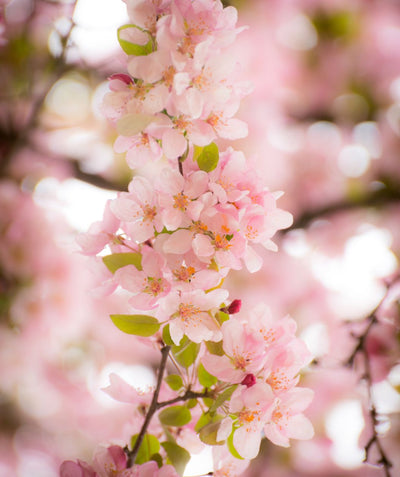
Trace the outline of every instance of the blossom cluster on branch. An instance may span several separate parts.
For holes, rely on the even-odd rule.
[[[291,215],[276,206],[280,194],[268,191],[242,152],[229,147],[220,153],[218,139],[233,140],[247,135],[247,125],[234,117],[242,97],[249,92],[249,85],[236,78],[237,67],[226,50],[241,30],[236,26],[237,14],[233,7],[224,8],[220,0],[126,0],[131,23],[120,28],[118,34],[120,45],[127,55],[127,72],[112,74],[103,108],[118,133],[114,146],[115,152],[126,153],[127,164],[136,171],[127,191],[108,202],[102,221],[96,223],[78,239],[85,254],[96,256],[104,293],[125,293],[129,298],[129,314],[112,314],[111,318],[116,326],[126,333],[140,336],[162,354],[156,388],[143,396],[116,375],[111,375],[108,393],[117,400],[132,403],[143,425],[124,448],[115,445],[98,449],[92,465],[68,460],[61,465],[61,477],[182,475],[190,456],[191,442],[214,446],[214,475],[238,475],[257,454],[263,434],[274,444],[287,447],[291,438],[307,439],[313,436],[312,423],[302,414],[312,400],[312,391],[297,386],[301,369],[310,362],[311,356],[303,342],[296,337],[296,324],[290,317],[274,318],[264,304],[249,308],[241,305],[241,299],[231,299],[223,281],[231,270],[241,270],[244,264],[249,272],[259,271],[262,261],[256,247],[277,250],[272,238],[277,231],[291,225]],[[137,168],[151,164],[142,175]]]

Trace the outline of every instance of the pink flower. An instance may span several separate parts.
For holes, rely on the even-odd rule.
[[[115,152],[120,153],[126,152],[126,160],[129,166],[133,169],[138,167],[149,161],[162,159],[162,150],[157,141],[146,132],[143,132],[136,135],[128,137],[124,136],[119,136],[114,143],[114,148]]]
[[[226,382],[235,383],[240,383],[249,373],[253,374],[257,374],[262,367],[265,359],[264,344],[255,333],[248,333],[243,324],[238,318],[233,318],[223,323],[221,329],[223,337],[223,348],[226,355],[222,356],[207,354],[203,357],[202,362],[206,369],[213,375]]]
[[[233,436],[233,444],[240,455],[246,459],[252,459],[256,457],[258,453],[261,440],[261,434],[263,427],[269,418],[274,401],[273,394],[270,387],[263,383],[258,383],[251,387],[248,387],[240,385],[232,395],[229,408],[230,413],[235,413],[238,418],[238,423],[240,426],[235,432]]]
[[[60,477],[96,477],[96,474],[92,467],[82,461],[78,460],[77,462],[69,461],[65,461],[61,464],[60,471]]]
[[[142,177],[134,177],[130,184],[128,193],[120,193],[117,199],[111,201],[111,209],[115,216],[125,223],[125,227],[130,236],[137,242],[144,242],[154,236],[155,230],[159,232],[163,229],[163,225],[154,189],[149,181]]]
[[[163,272],[166,266],[166,262],[164,257],[150,247],[144,246],[142,249],[142,270],[138,270],[134,265],[128,265],[119,269],[115,274],[115,279],[122,287],[135,295],[129,302],[136,308],[142,310],[148,310],[159,306],[159,300],[167,295],[171,288],[170,284],[164,277]]]
[[[314,393],[311,389],[303,388],[294,388],[281,396],[275,403],[270,420],[264,426],[264,431],[267,438],[277,445],[285,447],[289,447],[289,438],[304,440],[309,439],[313,437],[314,433],[312,425],[308,419],[301,412],[307,408],[313,398]]]
[[[219,341],[222,337],[220,326],[213,314],[229,296],[227,290],[218,289],[207,293],[201,290],[196,290],[185,292],[172,291],[162,302],[157,313],[161,321],[169,320],[170,326],[171,339],[178,345],[185,334],[192,341],[198,343],[205,341]]]
[[[196,171],[184,177],[178,171],[170,169],[163,169],[160,174],[157,186],[159,193],[159,201],[160,205],[163,209],[162,213],[163,223],[168,230],[175,230],[181,227],[187,227],[193,221],[198,220],[200,213],[204,206],[204,204],[196,199],[207,190],[208,180],[208,176],[206,172],[202,171]]]

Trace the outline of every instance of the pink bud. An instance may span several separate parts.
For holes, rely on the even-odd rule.
[[[256,379],[254,375],[252,374],[247,374],[243,380],[242,380],[241,384],[247,386],[248,388],[256,384]]]
[[[121,73],[117,73],[112,75],[107,79],[111,81],[114,80],[119,80],[123,82],[128,85],[131,84],[133,84],[133,80],[132,79],[129,75]]]
[[[228,314],[234,314],[239,312],[241,308],[242,302],[242,301],[238,299],[234,299],[236,300],[233,300],[227,309],[228,310]]]
[[[114,445],[108,448],[108,452],[113,460],[115,464],[117,470],[122,470],[126,469],[127,461],[127,457],[124,451],[120,446]]]

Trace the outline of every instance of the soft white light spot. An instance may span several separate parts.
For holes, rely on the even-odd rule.
[[[393,80],[390,86],[390,91],[392,98],[396,101],[400,101],[400,77],[398,77],[394,80]]]
[[[300,337],[306,344],[309,350],[314,357],[320,357],[326,354],[326,353],[329,348],[329,338],[327,329],[325,323],[315,323],[305,328],[301,333]]]
[[[294,50],[304,51],[309,50],[315,47],[318,41],[318,37],[316,29],[308,17],[302,14],[298,14],[285,23],[278,29],[277,36],[281,44]]]
[[[125,381],[137,390],[144,392],[155,386],[156,382],[155,374],[151,368],[141,365],[129,365],[119,362],[108,363],[99,373],[95,370],[88,374],[87,383],[88,388],[97,401],[107,406],[111,407],[120,404],[101,389],[108,387],[110,383],[109,377],[111,373],[115,373]]]
[[[307,132],[307,136],[312,145],[318,148],[322,148],[331,150],[339,148],[342,142],[340,130],[336,125],[330,122],[326,121],[319,121],[314,123],[309,127]]]
[[[365,147],[372,158],[375,159],[380,157],[382,153],[382,149],[381,136],[376,122],[369,121],[367,122],[363,122],[355,126],[353,132],[353,136],[354,142],[359,144]]]
[[[391,127],[396,134],[400,136],[400,104],[398,103],[397,103],[393,105],[387,110],[386,116],[389,123]]]
[[[355,400],[345,400],[340,402],[331,410],[327,416],[325,423],[326,432],[329,438],[333,441],[333,445],[331,449],[332,458],[337,464],[343,468],[350,469],[360,466],[364,457],[364,450],[359,448],[358,441],[361,432],[364,427],[364,421],[360,402]]]
[[[338,159],[338,164],[339,168],[343,174],[349,177],[359,177],[364,174],[367,170],[370,163],[370,156],[366,148],[360,145],[348,145],[343,148],[340,153]]]
[[[303,135],[301,131],[294,127],[280,126],[278,125],[274,127],[269,129],[268,134],[268,139],[271,145],[277,149],[283,151],[291,153],[298,151],[301,147],[303,143]]]
[[[46,97],[46,107],[52,112],[66,119],[76,121],[84,120],[87,116],[89,112],[91,90],[86,84],[73,78],[63,78],[55,83]]]
[[[122,2],[116,2],[108,0],[79,0],[75,9],[73,19],[76,24],[86,28],[94,28],[98,29],[123,25],[122,24],[127,21],[126,5]]]
[[[364,229],[357,235],[350,238],[346,243],[343,255],[334,258],[328,257],[319,252],[314,253],[312,259],[312,269],[315,276],[323,285],[338,294],[332,296],[332,306],[339,315],[349,319],[361,317],[375,307],[384,296],[386,288],[380,279],[393,273],[398,265],[396,257],[390,249],[392,237],[389,231],[385,229],[379,229],[366,225]]]
[[[78,231],[86,231],[93,222],[101,220],[104,208],[107,201],[116,197],[116,192],[108,191],[95,187],[75,179],[70,179],[60,182],[56,179],[52,178],[45,178],[37,184],[34,194],[34,201],[45,208],[62,214],[70,224],[73,227]]]
[[[376,406],[377,410],[379,414],[383,414],[398,413],[400,410],[400,395],[393,387],[388,381],[384,380],[374,384],[372,388],[372,392],[373,400]]]
[[[310,246],[307,242],[307,237],[305,231],[301,229],[291,231],[286,234],[283,245],[284,250],[290,255],[294,257],[300,258],[306,256],[310,250]]]
[[[201,475],[205,475],[213,470],[212,447],[206,446],[202,452],[198,454],[192,455],[187,465],[184,473],[184,477],[197,476]]]

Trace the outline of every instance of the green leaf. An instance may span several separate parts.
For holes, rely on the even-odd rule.
[[[217,434],[222,421],[222,416],[216,416],[207,424],[200,429],[199,433],[199,437],[201,441],[209,445],[222,445],[225,441],[217,441]]]
[[[142,258],[141,254],[137,252],[133,252],[131,253],[116,253],[102,257],[103,262],[112,273],[115,273],[118,269],[128,265],[134,265],[138,270],[142,270],[141,262]]]
[[[222,323],[230,319],[229,314],[225,313],[226,312],[218,311],[215,316],[220,324],[222,325]]]
[[[234,429],[226,441],[227,445],[228,448],[231,454],[236,458],[242,460],[244,460],[244,458],[239,454],[234,446],[233,441],[233,436],[236,429]]]
[[[173,345],[171,348],[172,353],[178,363],[185,368],[187,368],[193,364],[199,352],[200,348],[200,344],[192,342],[185,336],[182,340],[180,345]]]
[[[201,385],[207,388],[209,388],[218,382],[217,378],[209,373],[204,367],[200,362],[200,364],[198,368],[198,375],[199,381]]]
[[[170,346],[174,346],[174,343],[171,338],[169,328],[169,324],[168,324],[163,328],[162,333],[162,337],[165,344]]]
[[[123,116],[117,121],[116,125],[116,129],[119,135],[128,137],[139,133],[145,129],[149,124],[153,122],[155,118],[153,115],[144,113],[131,113]]]
[[[217,167],[219,159],[219,151],[217,146],[215,143],[211,143],[203,148],[203,149],[196,159],[198,165],[200,169],[204,171],[209,172],[213,170]]]
[[[207,350],[212,354],[220,356],[223,356],[225,353],[223,349],[223,345],[221,340],[220,342],[207,341],[206,344]]]
[[[204,426],[208,424],[212,421],[212,417],[209,412],[206,412],[201,415],[194,428],[196,432],[199,432]]]
[[[215,412],[223,403],[229,399],[237,387],[237,385],[232,385],[219,394],[212,405],[209,410],[211,412]]]
[[[191,421],[191,414],[187,407],[180,405],[174,405],[176,406],[171,406],[164,409],[159,413],[159,419],[161,423],[168,426],[181,427],[185,425]]]
[[[183,383],[182,378],[181,376],[175,374],[171,374],[164,378],[165,381],[169,386],[172,390],[176,391],[182,388],[183,387]]]
[[[153,40],[150,34],[139,27],[133,24],[129,24],[120,27],[117,32],[118,38],[119,43],[124,52],[129,55],[140,56],[144,56],[150,54],[153,50]]]
[[[156,453],[152,455],[150,459],[151,460],[156,462],[159,468],[161,468],[163,464],[163,460],[162,456],[158,453]]]
[[[193,398],[194,399],[191,399],[186,402],[186,407],[187,405],[188,409],[191,409],[197,406],[198,402],[198,400]]]
[[[142,464],[149,461],[149,460],[153,460],[152,457],[159,452],[160,448],[160,444],[158,440],[155,436],[150,434],[146,434],[141,444],[136,458],[135,463]],[[133,450],[135,444],[139,434],[137,434],[131,437],[131,446]]]
[[[160,328],[160,324],[157,319],[151,316],[145,315],[128,315],[116,314],[110,316],[115,326],[125,333],[140,336],[146,337],[154,335]]]
[[[166,442],[161,443],[162,447],[164,448],[171,463],[179,475],[183,475],[185,469],[187,464],[190,459],[190,455],[187,450],[174,443],[166,441]]]

